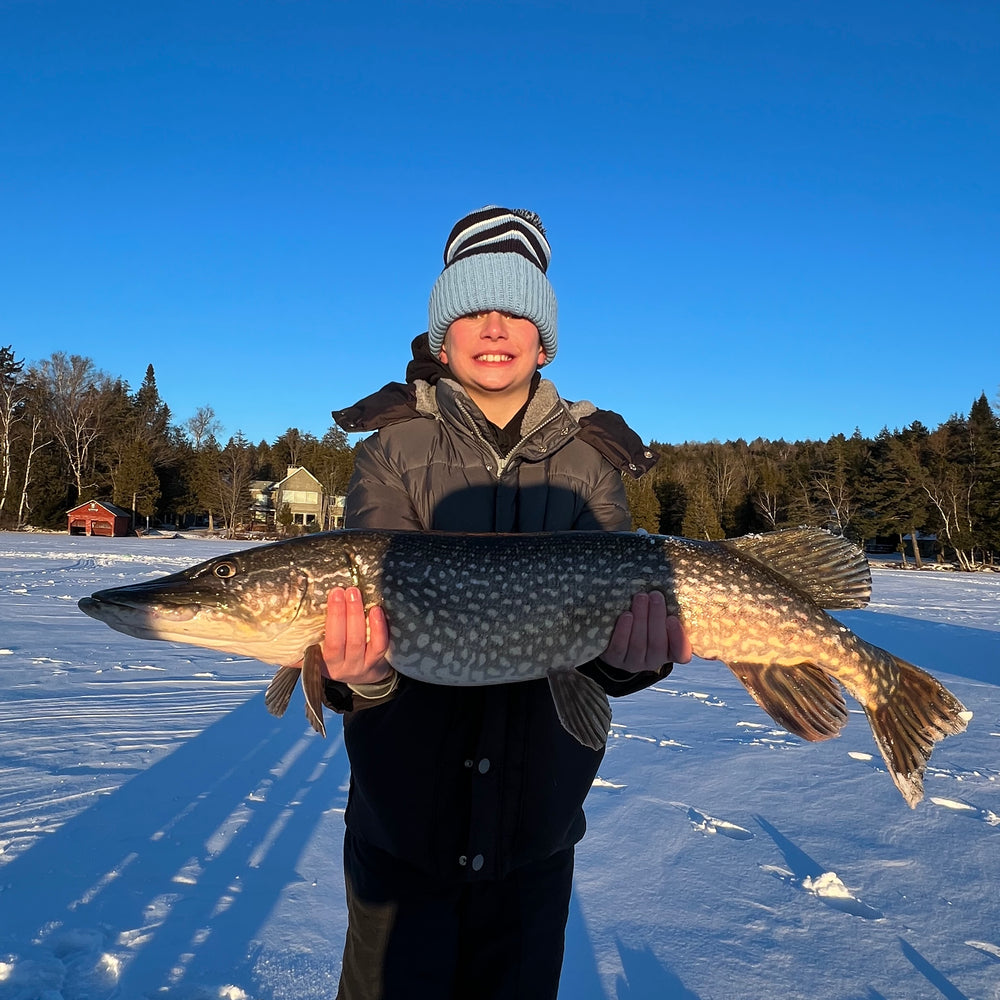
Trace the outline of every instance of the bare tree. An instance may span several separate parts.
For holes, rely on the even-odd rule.
[[[705,481],[711,491],[715,509],[720,516],[731,508],[733,495],[741,481],[745,476],[743,464],[731,444],[724,445],[714,440],[707,446],[708,450],[705,462]]]
[[[25,516],[31,510],[28,498],[34,459],[38,451],[52,443],[51,439],[41,440],[41,431],[44,420],[40,414],[34,413],[27,419],[31,429],[26,433],[26,442],[21,491],[16,524],[18,531],[25,526]]]
[[[827,513],[827,526],[839,534],[844,535],[854,516],[854,505],[852,493],[843,475],[836,471],[819,473],[812,478],[813,491],[820,505]]]
[[[975,467],[955,462],[952,454],[954,429],[945,424],[930,434],[928,441],[928,463],[921,485],[940,519],[943,532],[950,546],[954,549],[957,561],[963,570],[971,570],[975,564],[973,539],[974,527],[970,503],[975,484]]]
[[[775,530],[781,518],[782,508],[781,498],[784,485],[784,478],[777,463],[769,457],[760,457],[758,461],[757,475],[753,487],[752,497],[755,509],[770,530]]]
[[[185,428],[190,436],[196,451],[201,450],[203,444],[211,438],[216,438],[222,428],[212,407],[207,405],[198,408],[194,415],[185,422]]]
[[[94,470],[94,449],[103,432],[111,382],[107,375],[97,370],[92,359],[56,351],[50,358],[39,363],[32,373],[44,393],[49,429],[65,453],[76,488],[77,500],[81,500],[85,489],[83,481]]]
[[[26,384],[22,377],[24,361],[16,361],[11,345],[0,348],[0,519],[2,519],[8,496],[13,469],[14,426],[24,417],[24,404],[27,397]]]
[[[225,519],[227,537],[232,538],[243,515],[250,509],[250,486],[253,476],[255,455],[252,447],[239,430],[230,440],[219,456],[218,473],[218,487],[219,505]]]
[[[303,434],[296,428],[288,428],[283,434],[279,436],[272,446],[272,451],[280,458],[284,460],[286,468],[301,467],[303,463],[303,455],[306,448],[316,444],[316,438],[309,434]]]

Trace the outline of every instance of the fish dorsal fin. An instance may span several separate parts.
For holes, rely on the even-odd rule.
[[[719,543],[770,568],[792,583],[824,609],[833,610],[866,607],[871,595],[871,575],[867,559],[862,551],[849,540],[819,528],[801,527],[725,540]]]
[[[564,729],[583,745],[595,750],[602,750],[606,743],[612,716],[611,708],[606,692],[597,682],[574,669],[550,669],[547,676],[558,717]]]
[[[814,664],[806,663],[790,666],[734,662],[726,664],[746,688],[760,706],[772,719],[791,733],[810,742],[826,740],[838,735],[848,719],[847,707],[842,694],[832,679]]]

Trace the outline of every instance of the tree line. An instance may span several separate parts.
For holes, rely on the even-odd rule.
[[[645,479],[629,487],[634,519],[649,530],[695,538],[718,539],[800,525],[820,525],[862,544],[878,540],[921,564],[925,556],[913,540],[924,539],[924,550],[967,569],[996,564],[1000,546],[1000,420],[983,394],[973,402],[968,415],[953,415],[933,431],[917,420],[900,430],[883,429],[875,438],[838,434],[825,441],[738,441],[654,445],[660,452],[657,465]]]
[[[209,527],[221,526],[231,537],[251,521],[251,484],[257,480],[272,482],[282,479],[290,466],[306,466],[331,496],[344,494],[353,466],[353,454],[344,433],[333,425],[321,439],[291,427],[271,443],[252,444],[240,431],[223,443],[217,438],[222,428],[210,405],[203,406],[180,425],[173,422],[170,408],[160,397],[151,363],[140,387],[134,392],[126,381],[99,371],[91,358],[59,352],[28,366],[9,346],[0,348],[0,528],[65,527],[67,510],[92,499],[107,500],[131,512],[138,527],[148,518],[151,524],[179,524],[207,516]]]
[[[995,562],[1000,548],[1000,420],[983,393],[964,415],[956,414],[933,430],[916,421],[901,429],[883,429],[875,438],[838,434],[825,441],[746,440],[674,444],[653,442],[660,459],[649,476],[626,483],[635,525],[657,533],[714,539],[802,524],[821,525],[861,543],[880,538],[919,562],[925,557],[913,539],[934,537],[936,554],[968,569]],[[155,523],[176,523],[199,514],[235,533],[249,517],[251,482],[281,480],[289,466],[303,466],[319,479],[329,496],[344,494],[353,466],[353,451],[344,433],[334,424],[321,439],[291,427],[271,443],[252,444],[239,432],[221,444],[219,422],[207,404],[178,426],[158,392],[152,364],[138,390],[98,370],[90,358],[58,352],[28,366],[9,346],[0,348],[0,528],[63,527],[67,510],[89,499],[106,499]]]

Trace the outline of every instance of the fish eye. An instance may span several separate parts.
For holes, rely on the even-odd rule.
[[[236,575],[237,569],[236,565],[231,562],[219,562],[213,569],[213,574],[220,579],[225,579],[230,578]]]

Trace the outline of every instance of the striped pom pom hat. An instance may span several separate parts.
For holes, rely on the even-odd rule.
[[[444,252],[444,269],[432,289],[429,305],[429,347],[435,356],[440,352],[447,329],[456,318],[480,312],[496,310],[529,319],[537,326],[548,364],[555,356],[557,348],[557,304],[554,292],[546,276],[551,252],[540,218],[528,210],[486,206],[462,218],[451,231]]]

